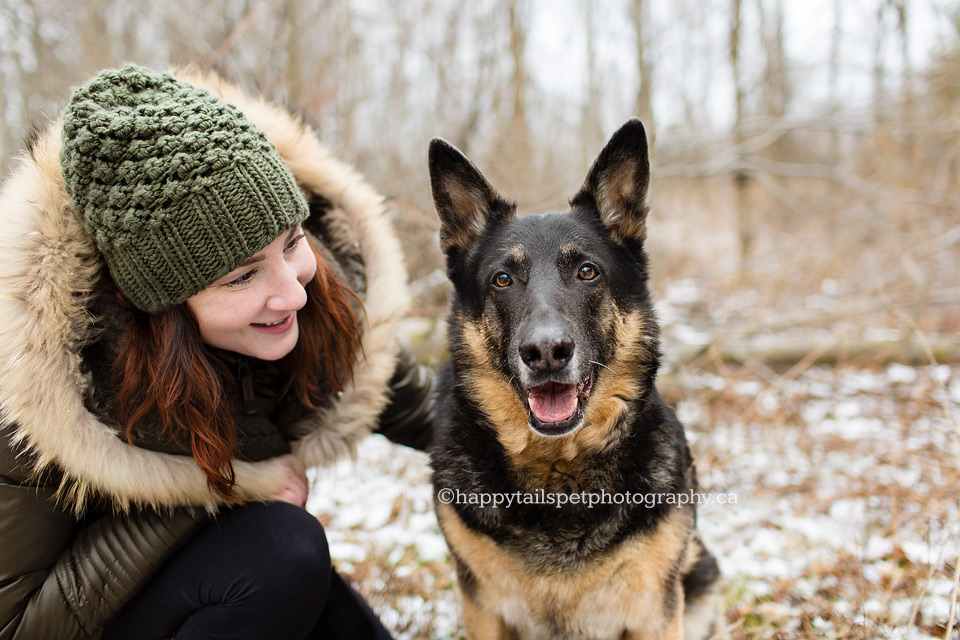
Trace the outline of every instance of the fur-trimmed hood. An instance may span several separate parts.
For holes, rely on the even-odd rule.
[[[120,510],[139,505],[172,506],[190,505],[213,509],[222,500],[208,489],[205,476],[191,458],[130,447],[85,407],[89,383],[82,373],[80,350],[94,326],[86,305],[103,263],[83,231],[65,191],[58,158],[61,145],[61,123],[58,118],[43,132],[0,191],[0,388],[0,418],[13,432],[2,431],[30,452],[36,470],[52,467],[63,473],[60,496],[79,512],[90,495],[104,495]],[[353,452],[359,440],[370,432],[387,401],[387,389],[395,366],[397,324],[407,309],[406,280],[400,248],[386,215],[382,198],[353,169],[333,158],[318,140],[313,130],[287,111],[256,98],[216,76],[181,69],[173,75],[209,91],[239,108],[274,144],[309,198],[318,195],[330,203],[339,243],[351,242],[363,265],[362,355],[358,358],[353,381],[328,407],[302,421],[304,437],[292,443],[291,461],[307,467],[325,464]],[[249,501],[266,498],[285,481],[285,460],[276,458],[257,463],[234,461],[238,494]]]

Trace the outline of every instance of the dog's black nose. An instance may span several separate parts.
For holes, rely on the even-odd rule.
[[[522,361],[533,371],[539,373],[551,373],[558,372],[564,368],[572,357],[575,349],[575,341],[563,331],[547,329],[533,332],[529,338],[521,343],[519,350]]]

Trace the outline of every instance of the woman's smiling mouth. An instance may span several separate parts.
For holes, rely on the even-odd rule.
[[[252,327],[259,331],[271,334],[279,334],[285,332],[291,328],[296,317],[296,313],[290,313],[287,317],[272,323],[250,323]]]

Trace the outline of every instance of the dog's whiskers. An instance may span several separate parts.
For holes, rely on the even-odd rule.
[[[618,373],[608,366],[598,362],[594,361],[587,361],[591,364],[593,364],[604,368],[610,371],[615,375],[620,376]]]

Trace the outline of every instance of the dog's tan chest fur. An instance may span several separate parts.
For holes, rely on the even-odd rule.
[[[604,558],[588,563],[583,569],[550,574],[538,572],[488,537],[468,528],[450,505],[439,504],[437,510],[442,529],[450,547],[476,576],[476,589],[472,601],[464,595],[465,610],[473,609],[467,617],[482,620],[485,612],[487,631],[468,628],[471,639],[503,637],[504,624],[494,624],[494,616],[499,616],[506,625],[517,630],[522,638],[663,638],[682,631],[683,598],[676,568],[693,562],[692,547],[689,543],[691,512],[683,509],[674,510],[652,533],[629,539]],[[672,599],[667,594],[670,589],[675,590]]]

